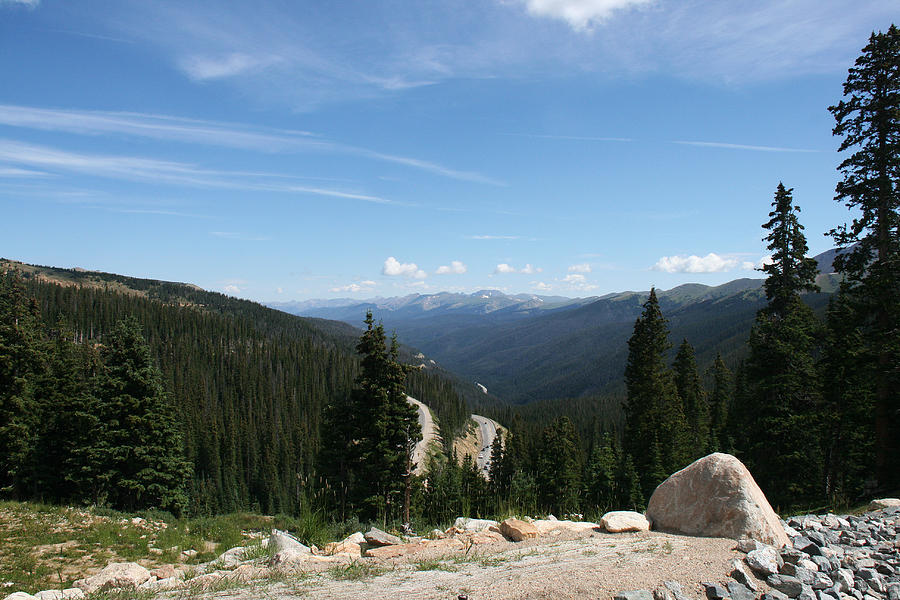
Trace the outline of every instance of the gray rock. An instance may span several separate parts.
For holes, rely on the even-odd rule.
[[[761,549],[752,551],[744,558],[750,568],[755,572],[765,576],[778,573],[779,569],[779,557],[777,552],[772,547],[766,547]]]
[[[778,574],[772,574],[767,577],[766,581],[771,587],[780,591],[791,598],[798,598],[803,588],[803,584],[796,577]]]
[[[733,559],[731,562],[731,566],[732,570],[729,574],[734,580],[750,589],[750,590],[757,593],[759,589],[753,577],[749,574],[740,560]]]
[[[109,589],[126,588],[136,588],[151,577],[149,570],[136,563],[111,563],[98,573],[90,577],[76,581],[74,587],[80,588],[87,594]]]
[[[726,584],[729,595],[734,600],[756,600],[756,594],[746,586],[735,581],[730,581]]]
[[[621,591],[614,596],[614,600],[654,600],[653,594],[649,591],[645,590],[635,590],[631,591]]]
[[[766,547],[766,544],[753,539],[743,538],[738,541],[736,548],[740,551],[746,553]]]
[[[834,583],[832,579],[824,573],[819,572],[814,574],[814,579],[811,585],[816,590],[826,590],[833,587]]]
[[[837,570],[836,577],[836,581],[840,586],[840,592],[849,593],[854,586],[854,577],[853,573],[850,569],[842,568]]]
[[[771,589],[762,596],[762,600],[789,600],[788,596],[781,592],[775,589]]]
[[[797,600],[818,600],[815,592],[810,586],[803,584],[800,593],[797,597]]]
[[[886,594],[887,600],[900,600],[900,583],[892,583],[886,586]]]
[[[689,600],[683,593],[681,585],[677,582],[673,581],[665,581],[662,585],[658,586],[653,593],[654,600]]]
[[[709,582],[701,582],[701,584],[705,589],[705,593],[708,600],[723,600],[730,597],[727,589],[718,584]]]
[[[808,560],[803,562],[810,563],[816,566],[816,569],[812,569],[807,565],[800,565],[813,570],[817,570],[825,572],[832,570],[833,566],[830,560],[822,556],[815,556]]]
[[[275,529],[273,529],[268,541],[267,547],[272,554],[269,565],[273,567],[283,567],[305,561],[312,556],[311,548],[301,543],[298,539],[286,532]]]
[[[400,538],[387,533],[374,527],[364,534],[365,541],[370,544],[376,546],[398,545],[403,543]]]
[[[779,571],[783,574],[795,577],[803,583],[806,584],[811,584],[813,581],[813,571],[804,568],[790,563],[785,563]]]
[[[816,592],[817,600],[839,600],[838,596],[821,590]]]

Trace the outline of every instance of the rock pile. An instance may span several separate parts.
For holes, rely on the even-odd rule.
[[[807,515],[792,517],[782,524],[790,542],[783,547],[778,548],[750,539],[740,540],[737,549],[746,553],[743,561],[733,560],[730,580],[725,583],[702,582],[708,600],[900,600],[900,500],[886,499],[873,502],[873,506],[888,507],[859,516]],[[645,590],[621,592],[615,600],[687,600],[677,583],[667,582],[652,592]]]

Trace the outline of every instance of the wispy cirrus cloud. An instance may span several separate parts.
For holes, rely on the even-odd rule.
[[[32,9],[36,8],[40,5],[40,0],[0,0],[0,7],[7,6],[14,6],[26,7]]]
[[[278,56],[255,56],[238,52],[233,52],[225,55],[216,57],[190,56],[183,58],[180,62],[181,68],[192,78],[201,81],[205,80],[227,78],[240,74],[251,69],[260,69],[280,61]]]
[[[87,135],[121,135],[266,152],[309,152],[354,155],[382,162],[397,164],[451,179],[498,186],[508,184],[476,172],[454,169],[428,160],[391,154],[328,140],[307,131],[266,128],[237,123],[226,123],[164,115],[114,111],[97,111],[45,108],[14,105],[0,105],[0,125],[4,125],[48,131],[59,131]]]
[[[259,236],[238,232],[212,231],[208,233],[212,236],[225,239],[240,241],[268,241],[272,238],[268,236]]]
[[[49,171],[58,170],[85,175],[117,179],[134,180],[187,186],[304,194],[356,200],[384,204],[393,203],[387,199],[364,193],[297,184],[290,181],[291,177],[279,174],[204,169],[191,164],[131,156],[84,154],[10,140],[0,139],[0,160],[10,163],[45,169]]]
[[[705,141],[685,141],[678,140],[671,142],[676,144],[701,147],[754,151],[784,153],[816,153],[820,150],[785,147],[743,144]]]

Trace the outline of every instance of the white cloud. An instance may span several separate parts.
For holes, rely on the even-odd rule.
[[[585,30],[602,23],[618,11],[651,3],[655,0],[525,0],[528,12],[536,16],[547,17],[564,20],[575,30]]]
[[[467,266],[460,261],[453,260],[449,266],[441,266],[437,269],[436,274],[463,274],[467,272]]]
[[[684,273],[711,273],[728,271],[734,268],[738,265],[738,260],[734,258],[724,257],[714,253],[710,253],[704,257],[694,255],[686,256],[682,255],[676,256],[663,256],[651,269],[671,273],[681,272]]]
[[[414,263],[400,263],[395,257],[391,256],[386,259],[381,273],[388,276],[398,276],[419,279],[423,279],[428,275]]]
[[[202,81],[204,80],[226,78],[234,76],[252,69],[260,69],[275,63],[279,62],[280,58],[271,56],[251,56],[243,53],[236,52],[215,58],[196,56],[192,56],[182,59],[179,66],[193,79]]]
[[[540,291],[547,292],[553,289],[553,285],[540,281],[532,282],[530,283],[536,290]]]
[[[40,3],[40,0],[0,0],[0,6],[9,5],[21,5],[33,9],[37,7]]]
[[[543,268],[537,268],[530,264],[526,264],[522,269],[518,269],[506,263],[502,263],[497,265],[493,273],[496,274],[519,273],[524,274],[533,274],[542,272]]]
[[[571,273],[564,277],[562,281],[566,283],[573,284],[582,284],[586,282],[586,278],[583,274],[577,273]]]
[[[336,293],[342,293],[351,292],[349,293],[366,292],[371,291],[376,284],[374,281],[367,280],[356,283],[353,283],[343,286],[334,287],[329,289],[329,292]]]
[[[0,167],[0,178],[23,178],[46,177],[50,174],[44,172],[31,170],[8,167]]]
[[[762,257],[755,263],[750,261],[746,261],[742,262],[741,268],[744,270],[760,270],[766,265],[771,264],[774,262],[770,254],[766,256]]]
[[[571,273],[591,273],[592,269],[590,263],[583,263],[579,264],[568,266],[568,271]]]
[[[223,287],[223,291],[228,294],[235,296],[239,294],[242,290],[238,286],[233,284],[230,284]]]
[[[276,289],[276,293],[280,295],[284,293],[284,291],[282,287],[277,287]]]

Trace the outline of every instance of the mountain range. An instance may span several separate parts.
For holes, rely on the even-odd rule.
[[[356,300],[348,299],[269,304],[273,307],[297,315],[342,321],[358,327],[368,309],[407,345],[412,346],[443,367],[485,387],[491,394],[507,402],[520,404],[539,400],[620,393],[623,389],[623,375],[627,352],[627,339],[650,291],[612,293],[600,297],[572,298],[526,294],[508,295],[496,290],[480,290],[470,294],[450,293]],[[747,338],[757,310],[766,304],[763,280],[743,278],[714,287],[692,283],[657,292],[665,318],[669,320],[673,350],[685,338],[694,346],[701,369],[711,364],[718,353],[733,367],[743,358]],[[836,251],[829,251],[815,257],[819,264],[821,292],[806,295],[807,303],[822,312],[837,281],[832,265]]]

